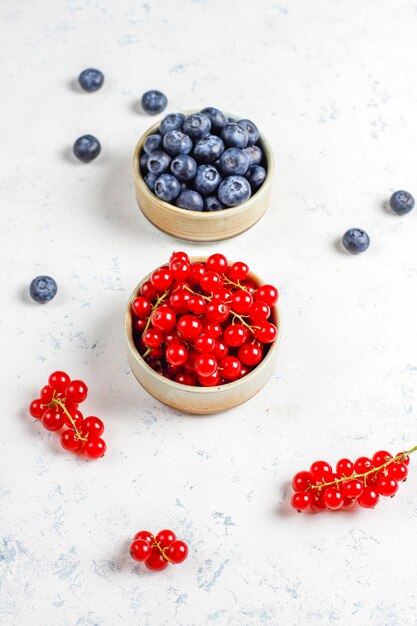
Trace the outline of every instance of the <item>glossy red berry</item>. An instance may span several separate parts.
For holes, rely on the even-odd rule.
[[[166,560],[161,552],[157,547],[152,547],[150,556],[146,559],[145,564],[148,569],[155,571],[160,571],[166,568],[169,562],[170,561]]]
[[[190,263],[190,259],[187,253],[183,251],[174,251],[171,255],[169,261],[170,265],[173,261],[180,260]]]
[[[179,373],[175,378],[175,382],[185,385],[194,386],[196,385],[196,380],[195,376],[191,373],[185,372],[181,373]]]
[[[42,423],[45,428],[50,431],[57,431],[61,429],[64,425],[64,414],[60,410],[56,410],[55,407],[51,407],[44,412],[42,416]]]
[[[380,450],[374,454],[371,460],[373,467],[377,468],[383,465],[392,458],[392,456],[390,452],[384,450]]]
[[[228,263],[227,259],[224,255],[219,253],[216,253],[209,256],[206,261],[206,268],[207,270],[216,272],[221,275],[227,271],[228,267]]]
[[[68,429],[61,432],[60,442],[62,447],[66,450],[71,452],[75,452],[79,451],[82,447],[84,442],[77,436],[76,432],[72,429]]]
[[[194,342],[194,346],[197,351],[201,353],[212,353],[214,350],[216,344],[216,340],[207,334],[202,334],[196,338]]]
[[[233,282],[238,283],[246,279],[249,273],[249,268],[244,262],[237,261],[230,266],[229,273],[230,278]]]
[[[151,554],[152,549],[150,543],[143,539],[137,539],[133,541],[130,547],[130,554],[132,558],[136,561],[140,562],[144,562],[148,559]]]
[[[232,301],[233,296],[233,292],[229,289],[225,287],[222,287],[213,294],[213,300],[219,300],[224,303],[229,305]]]
[[[190,311],[196,315],[201,315],[205,313],[207,306],[207,305],[204,299],[199,295],[191,295],[189,300],[188,303],[188,307]]]
[[[166,555],[172,563],[177,564],[181,563],[187,558],[188,552],[188,547],[186,543],[180,540],[176,540],[171,543],[165,552]]]
[[[153,327],[163,333],[166,333],[170,331],[175,327],[176,323],[176,316],[174,311],[170,307],[163,305],[153,310],[151,317],[151,322]]]
[[[216,339],[220,337],[222,334],[223,330],[221,325],[217,323],[205,321],[203,325],[203,331],[206,335],[207,334]]]
[[[337,462],[336,469],[336,475],[339,477],[347,477],[351,476],[354,472],[354,465],[352,461],[346,458],[342,458]]]
[[[40,398],[43,404],[48,404],[52,399],[54,395],[54,390],[51,386],[47,385],[46,385],[41,389],[40,394]]]
[[[376,488],[379,494],[380,495],[386,497],[391,497],[395,495],[398,490],[399,486],[397,480],[391,476],[381,474],[378,478],[376,485]]]
[[[73,380],[66,386],[65,394],[68,400],[75,403],[80,403],[84,401],[87,397],[88,391],[87,385],[83,381],[79,380]]]
[[[223,280],[220,275],[216,272],[211,271],[207,271],[200,277],[200,285],[204,292],[209,293],[209,294],[214,292],[223,286]]]
[[[343,505],[344,497],[340,489],[336,487],[332,486],[325,490],[324,497],[324,502],[326,507],[331,510],[336,510],[340,509]]]
[[[341,484],[341,489],[343,494],[345,498],[353,499],[357,499],[362,493],[364,489],[364,485],[362,480],[353,478],[348,481],[343,481]]]
[[[402,462],[396,462],[387,466],[387,472],[389,476],[393,478],[399,482],[406,480],[408,473],[408,468],[406,464]]]
[[[263,302],[272,307],[278,300],[279,295],[277,290],[274,286],[270,285],[263,285],[257,289],[255,296],[255,300]]]
[[[157,296],[157,291],[153,285],[152,284],[150,280],[149,280],[145,282],[144,282],[140,288],[139,291],[140,295],[145,297],[147,299],[152,302],[152,301],[156,300]]]
[[[396,458],[397,457],[400,455],[402,455],[402,456],[399,460],[404,463],[404,464],[408,466],[410,462],[410,457],[406,455],[405,454],[404,452],[400,452],[396,454]]]
[[[69,428],[76,428],[77,430],[81,429],[84,420],[83,415],[78,409],[73,409],[67,413],[72,417],[70,417],[64,413],[64,425]]]
[[[177,259],[170,262],[169,268],[169,272],[171,276],[174,280],[178,280],[182,281],[187,279],[190,273],[190,263],[182,259]]]
[[[215,300],[210,303],[207,306],[205,313],[206,318],[211,322],[216,324],[220,324],[227,320],[229,316],[230,312],[229,306],[219,300]]]
[[[85,419],[82,425],[82,435],[90,437],[101,437],[104,431],[104,425],[101,419],[95,416],[89,416],[85,418]]]
[[[135,540],[141,539],[147,542],[151,545],[154,543],[154,538],[153,534],[146,530],[141,530],[135,534],[134,539]]]
[[[360,457],[354,462],[354,467],[356,474],[362,474],[368,472],[372,467],[371,459],[367,457]]]
[[[195,316],[190,314],[186,314],[178,319],[177,326],[177,331],[178,335],[186,341],[191,341],[195,339],[202,331],[202,324],[200,320]]]
[[[176,289],[171,295],[169,301],[170,306],[176,314],[186,313],[190,310],[189,303],[192,296],[187,290],[183,289]]]
[[[134,317],[133,320],[133,329],[141,334],[142,334],[147,324],[147,322],[146,318],[138,319],[140,318]]]
[[[210,377],[216,372],[218,367],[218,363],[214,356],[208,353],[206,354],[200,354],[195,360],[194,365],[196,372],[199,377]]]
[[[250,307],[249,306],[248,314],[254,323],[266,321],[270,317],[271,311],[269,306],[265,302],[254,301]]]
[[[89,437],[83,448],[86,456],[89,458],[94,459],[100,458],[105,455],[106,449],[106,445],[103,439],[99,437]]]
[[[255,335],[257,339],[263,343],[268,344],[273,343],[277,336],[278,330],[277,332],[277,327],[273,324],[267,321],[258,322],[255,331]]]
[[[310,468],[310,472],[314,480],[319,483],[324,482],[331,482],[333,478],[333,474],[331,466],[325,461],[318,460],[313,463]]]
[[[221,339],[217,339],[212,341],[216,342],[215,343],[212,353],[218,361],[227,356],[229,352],[229,346]]]
[[[157,535],[155,537],[155,543],[158,543],[161,547],[162,548],[168,547],[172,542],[176,540],[176,536],[174,532],[172,530],[168,529],[164,529],[160,531],[159,531]]]
[[[248,313],[250,308],[253,303],[253,298],[251,294],[245,290],[239,289],[232,295],[231,309],[240,315],[244,315]]]
[[[198,381],[201,387],[211,387],[218,386],[222,383],[221,378],[219,371],[217,370],[210,376],[198,376]]]
[[[220,361],[219,366],[221,376],[228,381],[232,381],[237,379],[239,377],[242,365],[237,357],[231,356],[227,356]]]
[[[205,266],[201,263],[196,262],[198,263],[192,263],[190,269],[190,273],[188,277],[188,281],[193,285],[199,285],[200,283],[201,278],[205,272],[206,271]]]
[[[374,508],[379,500],[379,495],[375,488],[371,486],[367,486],[357,501],[360,506],[364,508]]]
[[[157,348],[162,345],[163,339],[163,335],[161,331],[154,328],[150,328],[143,334],[142,338],[144,345],[148,348]]]
[[[302,512],[306,510],[310,507],[313,502],[313,499],[311,493],[303,491],[297,491],[292,495],[291,502],[292,507],[298,511]]]
[[[132,308],[134,315],[140,319],[147,318],[150,314],[152,309],[152,305],[150,301],[146,298],[142,296],[138,296],[132,303]]]
[[[241,346],[238,352],[238,356],[241,362],[252,367],[260,363],[262,359],[263,355],[263,351],[261,345],[257,342],[248,342]]]
[[[166,360],[172,365],[177,366],[181,366],[185,364],[188,358],[188,351],[186,347],[183,343],[177,342],[179,343],[174,343],[167,348],[166,353]]]
[[[154,287],[157,291],[163,291],[167,290],[170,286],[173,280],[168,268],[166,267],[162,267],[153,272],[151,276],[151,282]]]
[[[32,401],[29,407],[29,411],[31,416],[37,419],[41,418],[46,409],[43,405],[43,403],[41,399],[37,399]]]
[[[64,392],[67,385],[70,381],[70,378],[68,374],[62,371],[55,371],[49,376],[48,383],[50,387],[54,389],[58,392]]]
[[[236,323],[228,326],[224,331],[223,337],[226,344],[232,347],[237,347],[241,346],[249,340],[250,336],[250,332],[247,327],[242,324]]]
[[[292,486],[294,491],[298,492],[302,492],[307,490],[313,482],[313,478],[310,472],[306,471],[301,471],[294,475],[292,482]]]

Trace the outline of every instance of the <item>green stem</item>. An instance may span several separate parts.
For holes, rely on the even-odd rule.
[[[167,289],[158,299],[154,305],[152,306],[151,313],[147,319],[147,322],[143,332],[142,335],[148,330],[151,322],[151,316],[154,310],[165,300],[169,293]]]

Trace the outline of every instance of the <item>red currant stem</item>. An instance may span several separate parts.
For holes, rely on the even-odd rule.
[[[147,349],[143,355],[143,358],[145,358],[150,354],[151,350],[151,348],[147,348]]]
[[[222,276],[227,285],[228,284],[232,285],[244,291],[249,292],[249,289],[241,284],[239,280],[237,283],[233,281],[228,277],[224,274]]]
[[[54,395],[51,401],[51,402],[46,405],[41,405],[44,406],[55,406],[53,407],[59,406],[65,414],[69,419],[77,436],[79,440],[83,441],[87,441],[87,438],[82,436],[80,432],[78,430],[75,423],[73,418],[68,411],[65,406],[65,403],[59,398],[55,398]]]
[[[211,302],[211,297],[202,295],[203,294],[199,294],[194,291],[189,287],[188,286],[184,286],[184,290],[186,290],[192,294],[198,296],[202,297],[203,299]]]
[[[254,330],[260,328],[256,326],[252,326],[247,323],[242,316],[235,312],[231,310],[230,309],[230,314],[235,318],[239,319],[240,323],[249,329],[253,335],[254,334],[255,334]]]
[[[311,485],[306,489],[309,490],[315,489],[320,490],[334,485],[338,486],[340,482],[341,483],[349,481],[354,479],[358,479],[363,478],[366,487],[366,480],[367,476],[381,471],[386,469],[386,467],[393,463],[403,461],[405,457],[417,451],[417,445],[411,449],[407,451],[400,453],[396,456],[390,459],[385,463],[375,468],[373,468],[361,474],[355,474],[355,473],[350,476],[343,476],[342,478],[334,480],[330,482],[324,482],[319,485]]]
[[[151,310],[151,314],[148,316],[146,325],[143,331],[142,335],[148,330],[151,322],[151,316],[154,310],[165,300],[169,293],[167,289],[157,300],[155,304],[153,305]]]
[[[153,542],[152,547],[157,547],[160,552],[165,560],[169,561],[170,563],[174,564],[174,562],[167,556],[165,552],[168,548],[169,547],[162,548],[159,542],[156,541],[155,536],[152,535]]]

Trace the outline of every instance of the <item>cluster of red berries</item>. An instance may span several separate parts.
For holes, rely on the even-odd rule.
[[[271,310],[278,300],[278,291],[273,285],[257,285],[249,276],[249,267],[240,261],[229,265],[227,258],[219,253],[209,256],[205,262],[191,262],[187,254],[183,252],[173,252],[168,265],[158,268],[141,287],[138,295],[132,304],[135,345],[142,356],[152,368],[165,377],[185,385],[209,387],[229,383],[245,376],[262,361],[269,346],[277,337],[277,326],[271,321],[273,317]]]
[[[188,554],[188,547],[186,543],[176,539],[176,536],[172,530],[165,529],[160,531],[156,536],[145,530],[139,531],[135,536],[130,548],[130,554],[135,561],[144,562],[148,569],[157,571],[165,569],[169,563],[178,564],[184,561]]]
[[[309,471],[301,471],[294,476],[292,486],[295,492],[292,497],[291,504],[299,512],[308,510],[319,511],[324,509],[333,510],[349,510],[356,504],[364,508],[374,508],[378,502],[380,496],[393,497],[399,488],[399,483],[406,480],[408,474],[409,454],[417,450],[417,446],[406,452],[402,452],[393,457],[389,452],[382,450],[375,453],[372,458],[360,457],[354,463],[345,457],[337,462],[335,473],[326,461],[317,461],[312,464]]]
[[[71,452],[77,452],[82,450],[87,457],[94,459],[102,457],[106,451],[106,445],[101,436],[104,431],[104,424],[98,417],[92,416],[84,418],[82,413],[78,409],[79,404],[86,399],[88,391],[87,385],[82,380],[71,380],[67,373],[60,371],[56,371],[49,376],[48,383],[40,390],[40,398],[32,401],[29,408],[31,416],[40,420],[45,428],[50,431],[60,431],[65,428],[61,433],[60,443],[64,449]]]

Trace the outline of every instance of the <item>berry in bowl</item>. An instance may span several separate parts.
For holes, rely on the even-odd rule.
[[[139,383],[154,397],[172,407],[185,412],[199,414],[214,413],[241,404],[257,393],[271,376],[274,367],[281,330],[281,321],[278,305],[278,290],[272,285],[266,284],[254,274],[244,262],[229,262],[223,254],[213,254],[207,258],[189,258],[185,252],[174,252],[168,263],[154,270],[135,288],[127,304],[125,315],[125,332],[130,366]]]
[[[260,134],[256,125],[250,120],[228,115],[212,107],[207,107],[199,111],[169,114],[159,123],[151,127],[140,139],[135,150],[133,162],[137,202],[144,215],[156,226],[169,234],[185,240],[196,241],[214,241],[228,238],[247,230],[259,220],[266,210],[270,197],[274,164],[272,151],[266,139]]]

